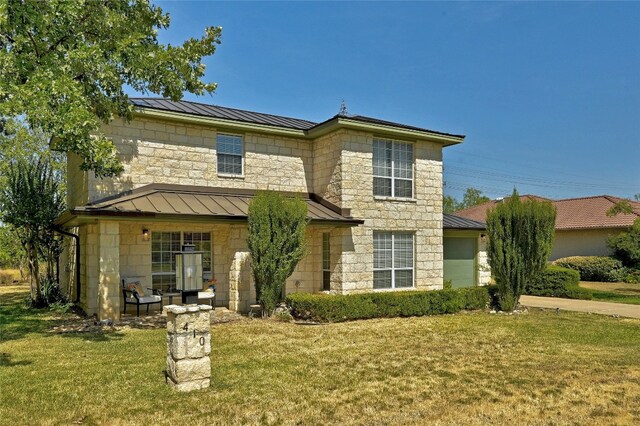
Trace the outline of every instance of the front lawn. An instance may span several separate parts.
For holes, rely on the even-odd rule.
[[[640,304],[640,283],[606,282],[596,282],[580,281],[580,287],[591,289],[593,296],[593,300],[611,302],[631,304]]]
[[[0,424],[426,424],[640,424],[640,321],[574,313],[533,310],[521,315],[488,314],[483,312],[415,318],[369,320],[319,326],[301,325],[262,320],[247,320],[212,326],[212,388],[187,394],[176,393],[164,383],[166,330],[123,328],[107,333],[82,333],[56,334],[47,329],[58,320],[48,313],[34,314],[20,310],[19,302],[26,294],[26,287],[0,287]]]

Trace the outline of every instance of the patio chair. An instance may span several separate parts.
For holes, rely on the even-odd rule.
[[[139,316],[140,305],[146,305],[147,309],[146,312],[149,313],[149,306],[156,303],[160,305],[160,309],[162,309],[162,292],[159,290],[150,288],[146,288],[147,292],[143,290],[139,280],[130,277],[130,278],[122,278],[122,290],[124,298],[124,314],[126,314],[127,304],[136,305],[136,316]]]

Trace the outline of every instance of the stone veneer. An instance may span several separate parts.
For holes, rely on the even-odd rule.
[[[397,139],[414,144],[414,199],[387,199],[373,197],[372,156],[374,133],[341,129],[312,140],[244,132],[244,177],[217,176],[216,139],[217,130],[211,127],[138,117],[129,124],[116,120],[103,129],[113,139],[123,161],[124,173],[116,179],[97,179],[90,173],[78,172],[78,159],[71,155],[69,161],[69,203],[71,207],[152,183],[162,183],[316,193],[339,207],[351,209],[352,217],[366,220],[364,225],[350,228],[310,226],[311,252],[298,266],[288,281],[286,291],[320,291],[322,287],[322,232],[330,232],[331,250],[331,289],[340,293],[371,291],[373,283],[373,230],[405,231],[414,232],[415,287],[419,289],[436,289],[443,286],[442,220],[442,144],[425,140]],[[255,298],[246,251],[246,226],[221,223],[155,222],[119,222],[118,260],[103,266],[111,268],[102,278],[96,250],[106,250],[96,245],[99,239],[115,244],[104,240],[101,218],[97,224],[89,223],[79,227],[82,244],[82,299],[88,313],[99,312],[99,304],[113,300],[113,266],[118,264],[120,275],[142,276],[151,283],[150,241],[142,241],[142,229],[182,231],[211,231],[213,238],[214,275],[219,283],[219,302],[244,311]],[[109,294],[98,293],[98,283],[109,283]],[[220,133],[234,134],[226,130]]]

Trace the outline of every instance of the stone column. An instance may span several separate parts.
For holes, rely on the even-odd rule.
[[[211,305],[189,305],[185,306],[169,305],[163,309],[167,315],[167,383],[179,391],[189,391],[207,388],[210,386],[211,367],[210,356],[211,349],[210,326],[210,317]]]
[[[100,221],[98,227],[98,259],[99,263],[98,304],[98,315],[100,320],[107,319],[118,320],[120,317],[120,307],[121,289],[119,269],[119,265],[120,251],[119,252],[120,240],[119,223],[114,221]]]

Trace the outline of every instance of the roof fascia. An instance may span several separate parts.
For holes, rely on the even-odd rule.
[[[441,143],[446,147],[464,142],[464,137],[449,136],[430,132],[408,129],[373,123],[366,123],[342,117],[335,117],[308,130],[289,129],[289,128],[236,121],[210,117],[196,116],[184,113],[138,107],[134,112],[134,116],[147,117],[159,119],[207,126],[238,131],[273,134],[283,136],[307,139],[316,139],[329,133],[342,129],[348,129],[378,134],[384,136],[422,140]]]
[[[314,139],[336,130],[344,128],[353,130],[369,132],[382,135],[394,137],[427,140],[433,142],[441,143],[445,146],[455,145],[464,142],[464,137],[449,136],[435,133],[410,129],[395,127],[387,125],[375,123],[365,123],[343,117],[334,117],[334,118],[318,125],[307,131],[307,134]]]

